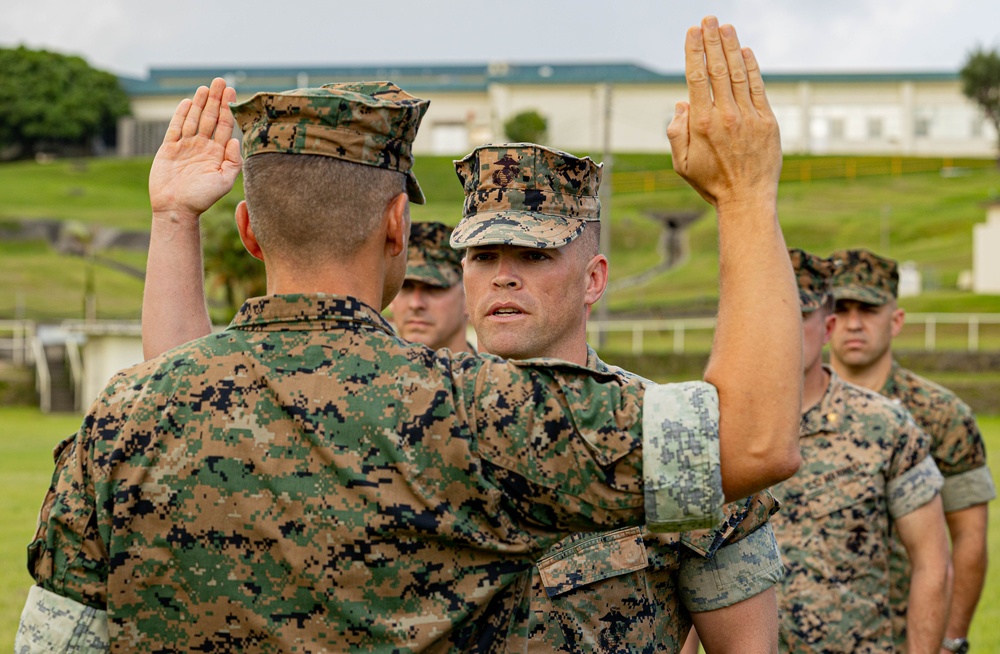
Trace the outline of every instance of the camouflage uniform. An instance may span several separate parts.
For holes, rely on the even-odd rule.
[[[951,391],[908,370],[893,361],[889,376],[879,392],[906,409],[931,439],[931,454],[945,481],[941,493],[945,512],[955,512],[996,498],[996,490],[986,460],[985,446],[972,409]],[[898,296],[898,268],[896,262],[865,250],[840,250],[830,256],[838,263],[833,280],[833,294],[838,299],[848,299],[875,305],[882,305]],[[893,624],[897,647],[905,645],[907,601],[911,573],[907,554],[898,537],[894,539],[891,559]]]
[[[399,340],[376,310],[353,298],[309,293],[249,299],[226,331],[197,340],[117,374],[94,404],[78,432],[55,449],[56,468],[28,556],[29,568],[38,585],[25,605],[17,651],[83,651],[108,643],[112,652],[159,652],[179,649],[220,652],[489,650],[503,647],[536,557],[570,531],[646,524],[653,530],[686,530],[718,523],[723,505],[718,453],[718,399],[713,387],[704,383],[654,386],[558,361],[507,362],[491,357],[438,353]],[[328,106],[345,109],[336,93],[355,94],[353,110],[372,119],[354,124],[355,129],[384,129],[394,118],[382,114],[389,85],[339,86]],[[244,139],[273,141],[283,131],[243,123]],[[322,90],[295,92],[302,109],[323,111]],[[267,112],[263,121],[300,120],[293,103],[265,102],[288,110]],[[367,165],[389,164],[404,173],[401,158],[373,157]],[[295,152],[327,147],[310,135]],[[53,615],[72,630],[46,629]],[[371,141],[352,132],[352,148]]]
[[[831,380],[821,401],[803,414],[800,427],[801,468],[796,475],[772,488],[783,509],[772,521],[786,564],[786,575],[780,586],[781,629],[780,644],[782,652],[890,652],[894,651],[889,602],[889,562],[892,522],[934,499],[943,483],[930,455],[930,441],[904,410],[875,393],[847,383],[827,368]],[[799,251],[792,256],[804,299],[803,310],[816,309],[823,301],[829,269],[823,260]]]
[[[753,596],[774,585],[783,573],[779,550],[768,520],[778,505],[767,491],[726,507],[727,519],[714,529],[680,534],[653,534],[636,527],[607,532],[574,534],[555,545],[539,560],[532,579],[530,613],[519,616],[527,622],[528,652],[679,652],[692,622],[689,613],[723,608]],[[585,221],[600,221],[598,196],[601,168],[590,160],[532,144],[481,146],[455,165],[466,192],[463,220],[453,232],[452,243],[459,247],[501,244],[537,248],[559,248],[573,241],[582,231]],[[588,347],[587,368],[631,378],[636,376],[605,363]]]

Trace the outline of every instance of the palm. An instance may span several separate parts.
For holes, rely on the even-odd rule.
[[[200,87],[192,99],[180,102],[150,169],[149,188],[153,213],[168,212],[192,215],[196,218],[229,192],[240,170],[241,162],[238,142],[231,138],[235,121],[227,104],[236,99],[235,90],[227,86],[220,77],[212,81],[211,87]]]

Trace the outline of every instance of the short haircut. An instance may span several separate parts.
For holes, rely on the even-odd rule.
[[[305,262],[319,263],[354,255],[369,237],[381,219],[388,203],[405,190],[405,176],[399,172],[318,155],[266,153],[247,157],[243,163],[244,187],[251,227],[262,250],[271,255],[296,257]]]
[[[582,232],[577,238],[580,242],[580,254],[588,261],[592,258],[600,253],[601,222],[587,221],[584,225]]]

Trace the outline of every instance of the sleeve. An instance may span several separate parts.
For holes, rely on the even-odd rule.
[[[715,388],[703,382],[648,387],[641,381],[559,362],[535,360],[520,362],[495,362],[483,366],[475,378],[475,387],[467,387],[470,424],[476,433],[478,452],[494,481],[529,520],[569,530],[598,530],[642,523],[643,514],[651,531],[674,531],[709,526],[721,520],[722,495],[718,435],[718,398]]]
[[[766,523],[742,539],[720,548],[711,559],[689,551],[683,552],[680,564],[679,587],[681,603],[691,612],[704,612],[727,607],[754,596],[776,584],[784,577],[784,569],[779,548],[770,523]]]
[[[893,519],[897,519],[919,508],[931,500],[939,493],[944,480],[930,455],[930,440],[927,434],[919,428],[908,413],[901,413],[895,423],[896,435],[893,452],[888,468],[886,494],[890,513]]]
[[[55,466],[52,482],[43,502],[35,535],[28,547],[28,570],[41,588],[84,605],[103,610],[107,603],[108,553],[97,527],[96,506],[93,483],[85,442],[88,427],[86,421],[80,432],[60,444],[54,452]]]
[[[942,410],[938,434],[932,455],[944,478],[944,484],[941,491],[945,512],[952,512],[990,501],[996,497],[996,491],[986,460],[985,444],[971,408],[955,396],[951,396]]]
[[[107,612],[97,609],[56,594],[34,585],[29,592],[15,639],[14,650],[17,654],[49,654],[56,652],[67,654],[103,654],[110,650]]]
[[[713,528],[684,532],[681,536],[681,542],[690,550],[705,557],[711,557],[724,545],[739,541],[767,523],[771,515],[778,511],[779,503],[769,491],[765,489],[743,500],[727,504],[724,508],[725,517],[722,523]]]

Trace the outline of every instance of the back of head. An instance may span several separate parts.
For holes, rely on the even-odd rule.
[[[844,249],[832,253],[829,258],[835,266],[831,282],[834,298],[838,300],[853,300],[867,304],[880,306],[895,300],[898,296],[899,273],[896,261],[878,255],[866,249]]]
[[[243,133],[244,183],[252,227],[264,253],[288,253],[309,262],[324,257],[350,256],[368,238],[390,200],[405,190],[412,202],[422,203],[425,199],[412,172],[412,142],[429,102],[413,97],[387,81],[327,85],[278,93],[259,93],[246,101],[231,107]]]
[[[790,248],[789,252],[799,291],[801,309],[802,313],[811,313],[820,309],[828,309],[831,292],[830,282],[834,267],[833,262],[797,248]]]
[[[567,153],[530,143],[512,143],[480,146],[462,160],[455,162],[456,171],[465,191],[463,218],[452,234],[451,245],[459,249],[489,245],[508,245],[544,249],[564,247],[586,232],[600,232],[585,229],[590,223],[600,226],[600,203],[598,194],[603,168],[587,157],[579,158]]]

